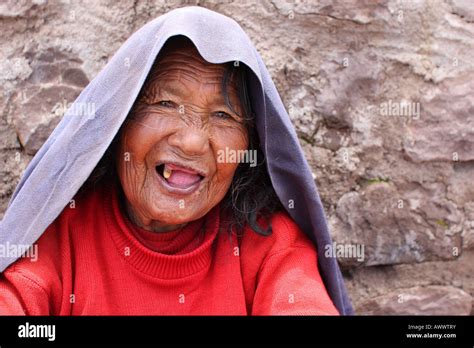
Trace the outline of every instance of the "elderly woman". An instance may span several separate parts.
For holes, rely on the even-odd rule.
[[[1,225],[0,243],[37,245],[38,259],[12,257],[3,259],[0,280],[0,313],[36,315],[272,315],[330,315],[351,313],[351,309],[336,261],[323,255],[324,246],[331,243],[315,185],[281,101],[260,57],[238,25],[233,20],[208,10],[192,7],[175,10],[146,25],[129,39],[94,81],[84,90],[75,103],[93,103],[97,109],[93,118],[68,113],[30,164],[15,192]]]

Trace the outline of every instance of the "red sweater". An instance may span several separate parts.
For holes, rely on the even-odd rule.
[[[286,213],[276,213],[272,218],[273,233],[269,237],[262,236],[247,228],[240,239],[219,228],[222,217],[217,205],[206,216],[176,231],[157,233],[143,230],[133,225],[122,211],[118,190],[110,184],[75,198],[75,207],[68,206],[48,228],[38,241],[38,257],[36,263],[27,258],[20,259],[0,274],[0,314],[55,315],[317,315],[338,315],[337,311],[328,295],[317,268],[315,247]]]

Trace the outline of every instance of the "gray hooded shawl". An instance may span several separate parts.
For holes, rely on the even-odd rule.
[[[248,37],[235,21],[225,16],[209,10],[197,7],[186,7],[171,11],[146,24],[128,39],[99,74],[83,91],[30,163],[16,188],[0,226],[0,244],[32,245],[61,212],[86,180],[112,141],[128,114],[162,46],[171,36],[184,35],[192,41],[204,59],[211,63],[220,63],[238,61],[248,66],[252,73],[248,81],[253,109],[256,115],[256,126],[273,186],[283,205],[287,208],[289,200],[294,200],[294,209],[287,209],[289,214],[316,245],[320,272],[331,299],[341,314],[352,314],[352,309],[336,259],[324,256],[324,246],[332,244],[321,202],[309,167],[301,149],[294,129],[278,93],[262,59]],[[95,105],[95,115],[79,114],[75,105]],[[0,257],[0,272],[15,261],[16,257]]]

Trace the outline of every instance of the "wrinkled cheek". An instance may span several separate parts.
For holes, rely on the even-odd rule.
[[[231,182],[236,169],[237,169],[238,163],[219,163],[217,167],[217,176],[220,182]]]
[[[228,163],[218,163],[217,168],[216,174],[213,181],[212,185],[211,190],[223,197],[226,193],[230,186],[232,182],[234,174],[238,164]]]
[[[146,177],[147,170],[145,165],[140,163],[133,158],[134,154],[130,152],[126,151],[122,151],[120,155],[121,157],[119,161],[119,172],[121,184],[128,196],[140,197],[140,192],[144,186]]]

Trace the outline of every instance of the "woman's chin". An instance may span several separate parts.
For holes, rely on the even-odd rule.
[[[201,216],[190,209],[179,209],[181,208],[168,209],[164,209],[154,209],[149,216],[152,216],[152,220],[164,225],[179,225],[188,223],[197,219]]]

